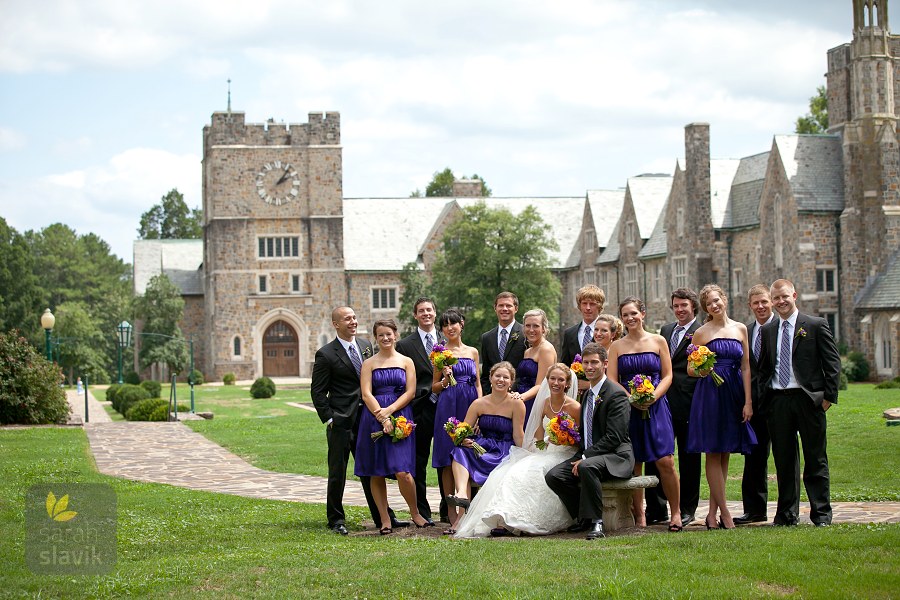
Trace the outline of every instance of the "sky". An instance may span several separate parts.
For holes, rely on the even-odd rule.
[[[817,86],[825,84],[826,50],[852,40],[852,0],[756,0],[752,2],[712,0],[509,0],[436,2],[343,0],[155,0],[0,0],[0,215],[19,232],[63,222],[82,234],[93,232],[106,241],[116,255],[130,263],[140,217],[174,187],[182,192],[189,207],[201,206],[202,129],[215,111],[226,110],[229,78],[232,110],[245,112],[247,122],[305,123],[309,112],[341,112],[344,197],[405,197],[428,184],[434,172],[450,167],[457,176],[481,175],[497,196],[583,196],[587,190],[624,188],[629,177],[644,173],[671,173],[684,150],[684,125],[693,122],[710,122],[712,158],[738,158],[769,150],[774,134],[792,133],[796,117],[806,113]]]

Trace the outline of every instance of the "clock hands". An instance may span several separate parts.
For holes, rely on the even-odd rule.
[[[279,185],[286,180],[289,175],[289,170],[286,169],[282,175],[277,181],[275,184],[276,186]]]

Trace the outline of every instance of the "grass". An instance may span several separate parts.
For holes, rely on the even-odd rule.
[[[285,401],[309,402],[309,391],[279,391],[275,398],[266,400],[249,400],[249,393],[231,389],[224,392],[205,387],[196,389],[197,410],[212,410],[216,415],[214,420],[187,423],[195,430],[239,455],[258,467],[274,471],[326,476],[325,441],[321,423],[314,413],[286,406]],[[876,390],[872,384],[854,384],[840,395],[840,403],[828,412],[828,447],[831,475],[832,501],[900,501],[900,493],[896,473],[900,472],[900,429],[886,427],[881,415],[885,409],[900,406],[900,389]],[[744,458],[735,454],[730,461],[727,498],[739,501]],[[769,495],[771,499],[777,498],[774,463],[770,457]],[[428,485],[437,486],[435,470],[428,469]],[[704,478],[701,484],[701,496],[708,499],[708,488]],[[179,398],[185,397],[179,389]]]
[[[791,529],[753,528],[730,532],[651,533],[592,542],[562,539],[512,539],[457,542],[437,537],[334,536],[320,527],[324,507],[197,492],[163,485],[130,482],[102,476],[95,471],[83,430],[65,428],[0,429],[0,565],[0,597],[118,598],[124,596],[163,598],[323,597],[424,598],[520,597],[659,598],[768,598],[786,596],[812,598],[892,598],[900,585],[900,525],[842,525],[822,530],[804,526]],[[35,576],[24,565],[23,499],[29,485],[54,481],[108,483],[116,491],[118,504],[118,565],[106,576]],[[362,509],[350,508],[350,526],[358,524]]]

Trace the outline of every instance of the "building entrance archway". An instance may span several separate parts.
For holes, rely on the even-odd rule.
[[[300,376],[299,355],[299,339],[295,329],[284,320],[278,320],[271,324],[266,330],[263,337],[263,375],[269,377],[296,377]]]

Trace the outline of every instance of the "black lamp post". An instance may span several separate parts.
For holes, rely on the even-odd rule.
[[[123,384],[122,369],[123,351],[130,344],[132,329],[132,325],[126,321],[122,321],[117,327],[118,347],[118,383]]]
[[[55,317],[48,307],[41,316],[41,325],[45,332],[45,345],[47,360],[52,362],[51,335],[52,330],[55,324]]]

